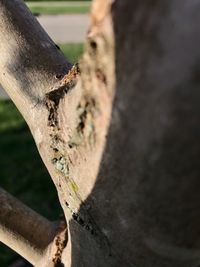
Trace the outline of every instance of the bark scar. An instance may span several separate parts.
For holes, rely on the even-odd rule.
[[[95,143],[95,130],[94,119],[98,114],[99,112],[96,100],[92,96],[88,96],[87,95],[83,96],[80,102],[77,107],[77,111],[78,117],[77,125],[70,139],[68,144],[70,148],[76,147],[83,143],[84,139],[88,140],[90,145],[93,146]]]
[[[57,111],[59,106],[60,100],[64,98],[65,93],[66,93],[70,90],[75,86],[77,82],[77,78],[80,73],[80,70],[78,64],[75,64],[72,68],[63,78],[57,86],[51,91],[47,93],[46,93],[44,102],[49,112],[48,120],[48,124],[49,126],[58,127],[58,113]]]
[[[62,253],[67,244],[68,240],[68,234],[66,222],[65,220],[61,220],[58,230],[59,234],[55,237],[54,242],[55,248],[55,252],[53,257],[52,260],[54,264],[54,267],[64,267],[64,264],[62,262]]]

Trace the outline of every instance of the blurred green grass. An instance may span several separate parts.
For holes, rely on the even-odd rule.
[[[91,2],[91,0],[57,0],[59,1],[51,0],[23,0],[26,2],[39,3],[44,2],[49,3],[54,2],[58,3],[63,2],[69,2],[67,3],[72,2],[74,3],[79,2]]]
[[[57,197],[57,193],[49,175],[41,160],[34,141],[24,120],[14,105],[10,100],[0,100],[0,186],[18,198],[33,209],[45,216],[51,220],[56,220],[62,212]],[[60,44],[60,48],[72,63],[76,63],[82,54],[83,48],[83,44]],[[0,245],[0,267],[6,267],[19,257],[19,256],[4,245]]]
[[[77,63],[81,56],[83,52],[83,49],[84,47],[82,43],[68,43],[64,44],[59,44],[60,49],[62,50],[64,54],[70,62],[74,64],[75,63]]]
[[[79,6],[61,7],[57,6],[53,7],[49,6],[45,7],[34,6],[36,7],[31,7],[30,9],[33,14],[43,14],[48,15],[65,14],[82,14],[89,13],[89,6]]]
[[[83,1],[85,2],[28,2],[26,3],[31,11],[35,14],[50,14],[54,15],[59,14],[80,14],[89,13],[90,7],[91,2]]]

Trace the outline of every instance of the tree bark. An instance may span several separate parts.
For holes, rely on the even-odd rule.
[[[199,48],[200,41],[199,18],[200,2],[188,0],[146,0],[122,0],[93,1],[91,13],[91,21],[86,43],[86,51],[80,63],[80,67],[69,65],[20,0],[0,0],[0,58],[0,81],[3,85],[27,121],[44,162],[56,186],[61,204],[64,211],[68,227],[68,243],[63,236],[61,244],[57,247],[59,254],[56,260],[51,251],[43,262],[60,266],[109,267],[127,266],[150,267],[197,267],[199,263],[199,235],[200,229],[199,218],[199,164],[200,148],[198,140],[200,129],[198,125],[200,114],[199,101]]]
[[[58,224],[50,222],[27,207],[15,198],[2,189],[0,187],[0,240],[8,246],[14,250],[26,259],[35,266],[44,256],[48,246],[51,244],[55,236],[58,232]]]
[[[199,82],[199,48],[200,40],[199,19],[200,2],[187,0],[153,1],[119,1],[114,2],[112,10],[114,27],[116,66],[116,94],[113,111],[112,119],[99,175],[92,192],[85,203],[91,207],[91,214],[98,225],[106,234],[113,248],[122,260],[123,264],[117,263],[113,266],[170,267],[186,267],[199,266],[199,234],[200,230],[199,217],[199,207],[200,199],[199,188],[200,182],[199,178],[200,172],[199,162],[200,150],[199,140],[200,130],[199,124],[200,112],[199,101],[200,97]]]
[[[113,37],[109,11],[110,3],[102,5],[102,12],[96,18],[96,11],[93,15],[93,20],[88,38],[87,51],[81,63],[81,79],[78,65],[71,68],[71,66],[56,47],[21,1],[5,1],[0,2],[1,47],[0,80],[5,89],[26,119],[35,140],[40,153],[48,169],[57,188],[60,201],[64,211],[67,222],[73,221],[74,225],[69,234],[79,236],[79,232],[85,238],[85,242],[90,250],[90,255],[84,259],[83,263],[91,264],[97,261],[102,264],[110,263],[109,252],[104,255],[104,250],[109,251],[106,237],[95,223],[90,215],[86,206],[79,213],[79,208],[90,192],[95,182],[105,142],[105,137],[110,118],[113,95],[114,73]],[[63,257],[65,266],[70,266],[69,254],[71,253],[71,245],[68,241]],[[77,242],[78,250],[82,250],[82,246]],[[56,261],[61,261],[61,254]],[[51,259],[53,261],[52,253],[50,253]],[[41,55],[37,57],[40,50]]]

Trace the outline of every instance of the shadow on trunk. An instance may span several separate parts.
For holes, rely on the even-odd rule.
[[[173,0],[169,1],[117,1],[113,8],[113,12],[116,42],[117,82],[117,90],[112,119],[99,175],[95,185],[90,195],[84,204],[90,207],[90,213],[96,223],[109,241],[110,248],[104,260],[97,259],[88,265],[85,262],[85,256],[88,249],[86,242],[88,233],[76,236],[72,234],[72,267],[81,266],[108,266],[119,267],[124,266],[161,267],[198,267],[200,263],[199,253],[200,249],[200,193],[200,168],[199,164],[200,152],[200,145],[199,141],[200,131],[199,121],[200,115],[199,101],[200,97],[200,32],[199,27],[200,19],[199,15],[200,5],[199,1],[189,1]],[[77,223],[71,220],[70,227],[72,233],[76,233]],[[110,263],[106,264],[108,257],[116,259]],[[77,243],[81,248],[81,252],[77,247]]]

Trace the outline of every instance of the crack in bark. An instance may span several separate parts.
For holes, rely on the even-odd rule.
[[[54,127],[58,127],[58,113],[57,111],[59,106],[60,100],[64,98],[65,93],[66,93],[70,90],[75,86],[77,81],[77,77],[80,73],[80,70],[78,64],[75,64],[72,68],[63,78],[57,87],[52,90],[45,95],[45,104],[49,112],[48,123],[48,125]]]
[[[48,93],[46,94],[45,99],[45,104],[49,113],[48,118],[48,125],[50,128],[50,147],[53,151],[53,155],[51,161],[61,178],[62,177],[66,178],[68,194],[74,196],[80,203],[82,202],[75,189],[77,186],[73,180],[69,175],[69,163],[68,154],[64,140],[60,136],[60,128],[59,124],[58,111],[60,102],[65,96],[65,94],[75,86],[77,82],[77,77],[80,73],[78,63],[72,67],[72,68],[64,77],[61,81],[58,86]]]
[[[110,255],[110,245],[107,237],[102,232],[94,221],[87,208],[77,191],[78,188],[72,177],[70,177],[70,170],[69,168],[70,162],[68,158],[68,154],[64,140],[60,136],[59,130],[60,131],[58,115],[58,110],[60,102],[65,96],[65,94],[75,86],[77,82],[77,77],[80,72],[78,65],[75,65],[67,75],[63,78],[58,87],[46,94],[45,99],[45,104],[49,112],[48,121],[48,126],[50,127],[51,147],[53,151],[53,156],[51,162],[61,177],[66,178],[68,194],[70,195],[81,205],[82,209],[77,212],[76,208],[69,205],[66,201],[65,203],[72,216],[72,219],[93,236],[99,247],[106,247]],[[69,149],[82,144],[86,139],[91,146],[95,144],[95,132],[94,119],[99,113],[97,102],[94,96],[84,93],[77,107],[78,122],[73,134],[68,144]],[[55,267],[63,266],[59,257],[62,246],[58,237],[56,242],[58,249],[56,256],[57,258]]]
[[[52,260],[53,264],[54,262],[54,267],[64,267],[64,264],[62,262],[62,255],[63,251],[67,244],[68,240],[68,233],[65,219],[60,222],[59,231],[60,233],[57,235],[54,241],[56,249],[56,251]]]

